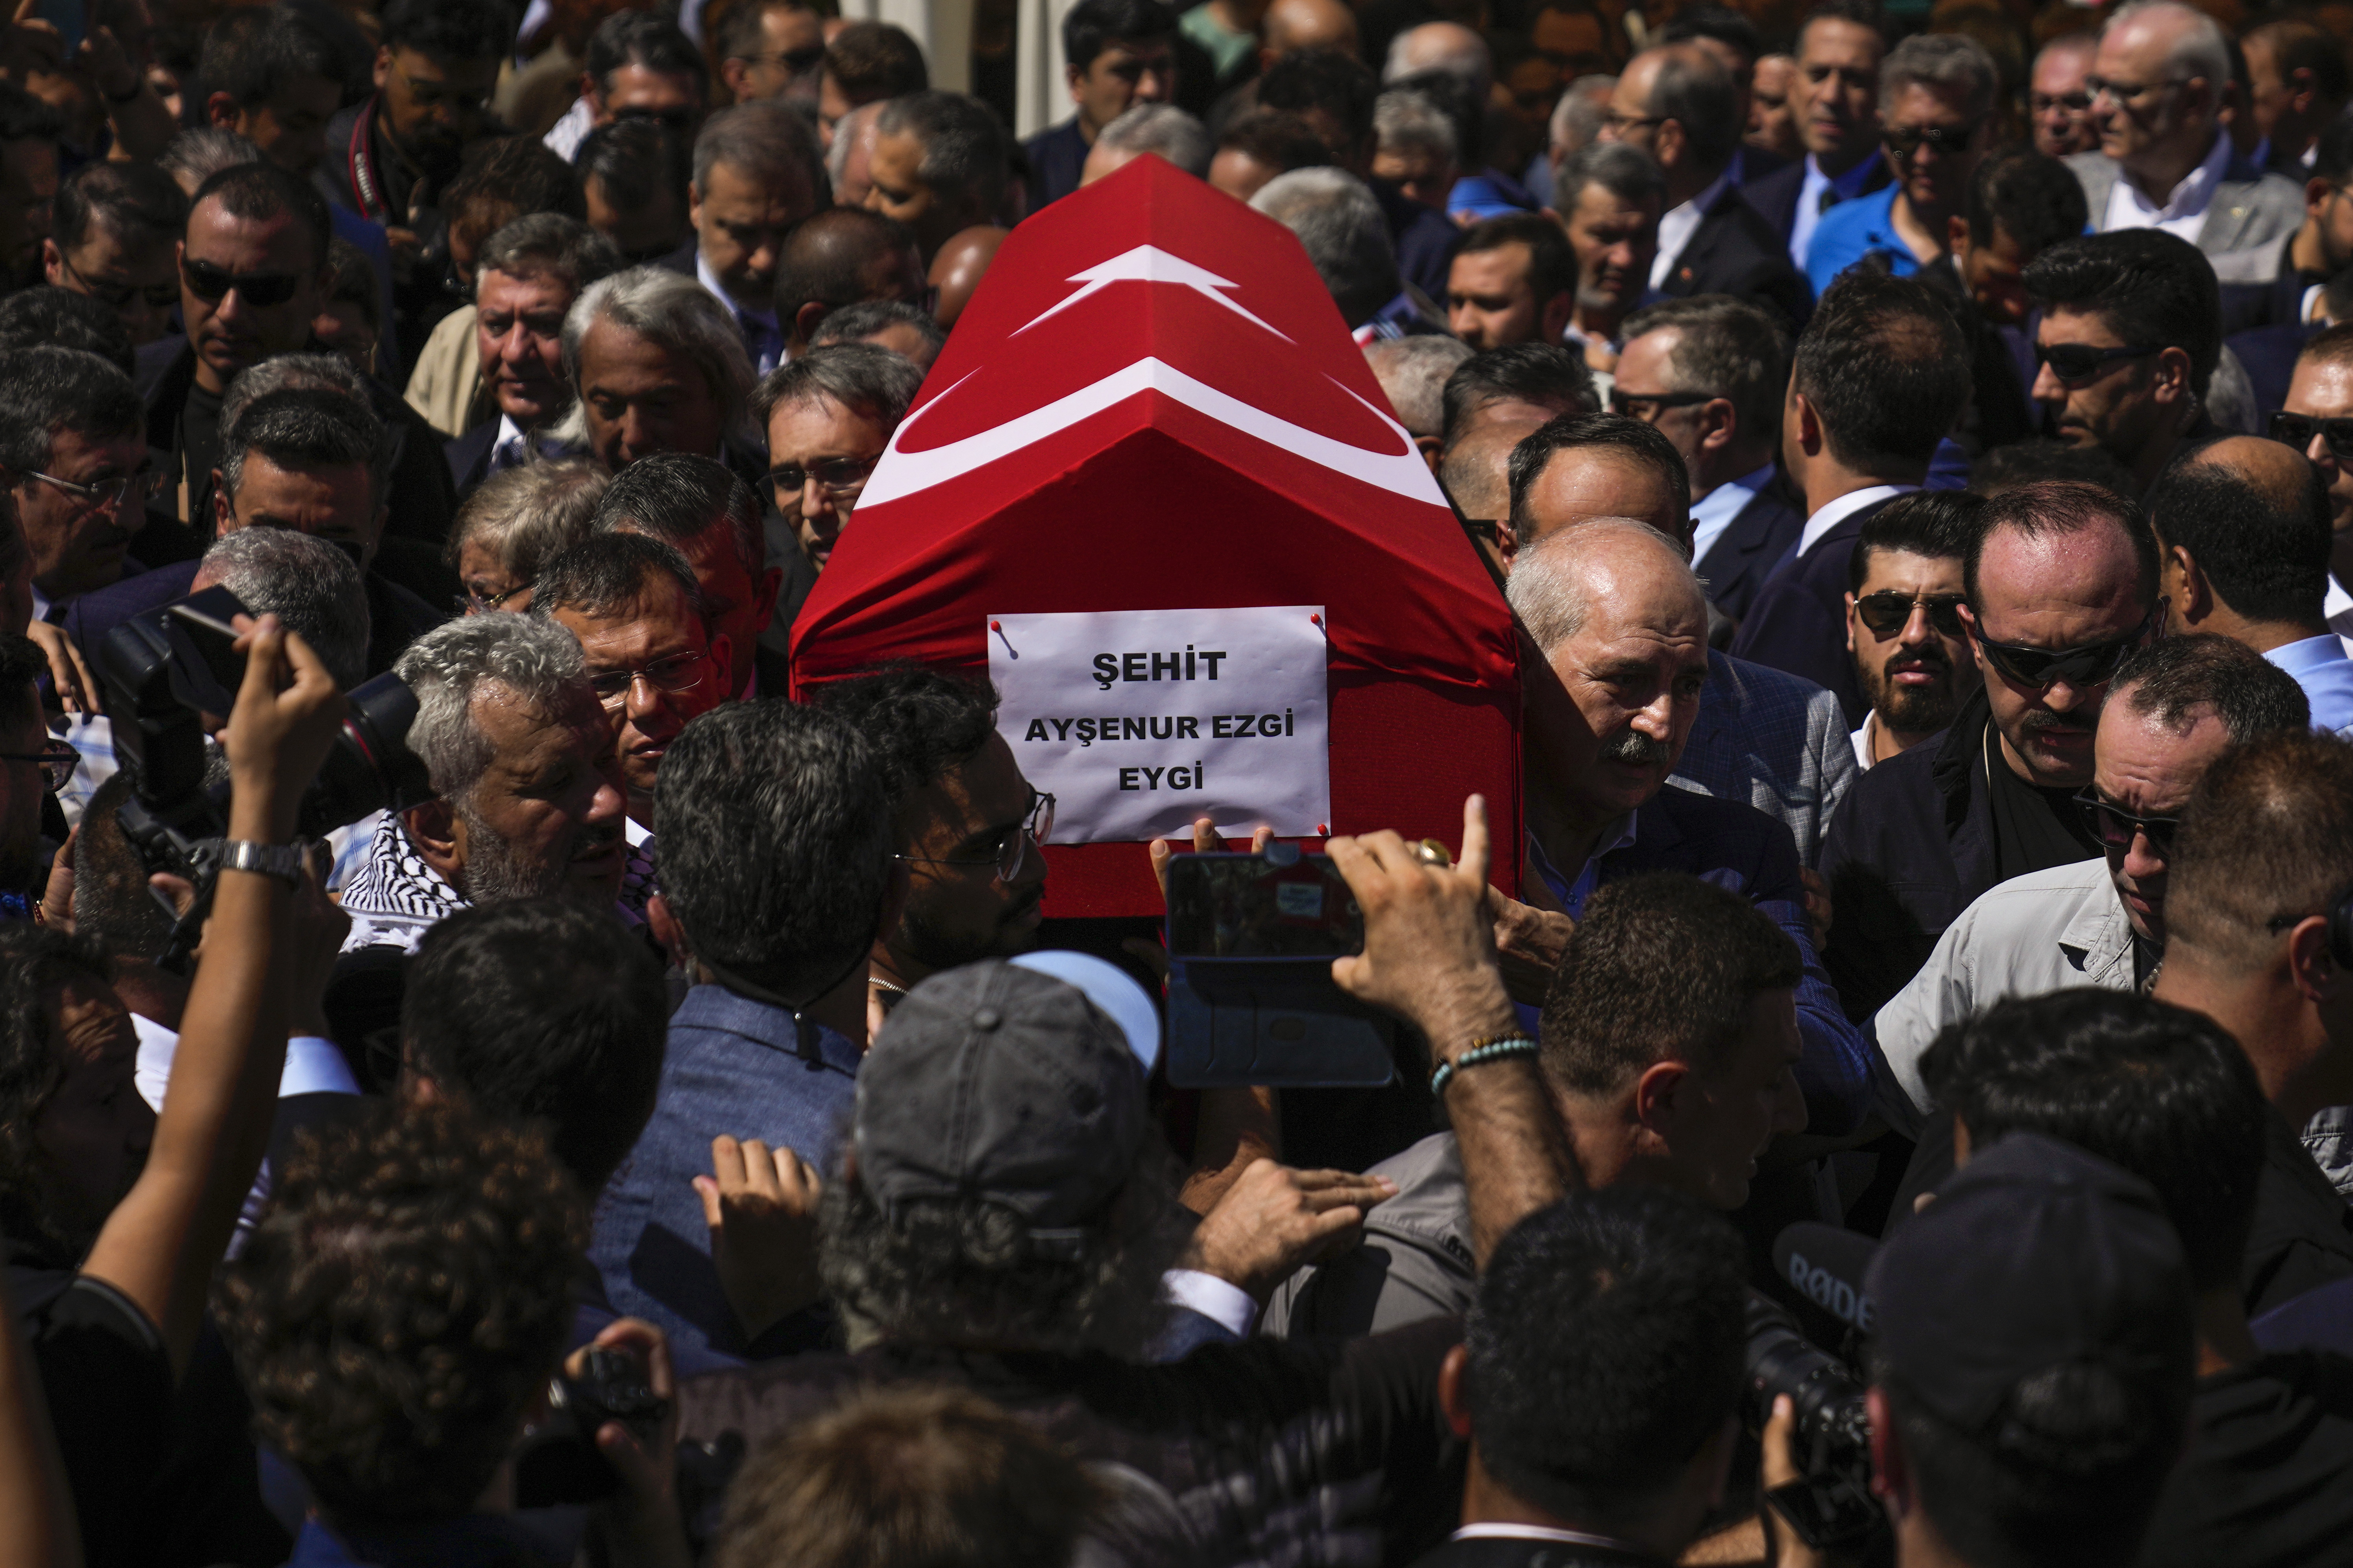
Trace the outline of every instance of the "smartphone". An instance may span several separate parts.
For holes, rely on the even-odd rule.
[[[84,39],[87,25],[85,0],[38,0],[36,16],[56,26],[63,38],[64,63],[69,66]]]
[[[233,710],[235,696],[244,681],[245,656],[233,647],[238,635],[231,623],[233,617],[248,611],[230,589],[216,586],[168,605],[165,629],[174,651],[175,678],[185,689],[182,695],[200,710],[225,717]]]
[[[1301,854],[1286,846],[1268,854],[1202,854],[1176,856],[1168,863],[1167,946],[1172,959],[1272,959],[1330,958],[1363,952],[1364,918],[1350,889],[1327,856]]]

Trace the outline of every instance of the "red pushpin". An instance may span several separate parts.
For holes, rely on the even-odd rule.
[[[1311,613],[1311,623],[1319,626],[1323,625],[1323,619],[1320,613]]]
[[[1330,830],[1327,824],[1318,823],[1317,827],[1317,836],[1328,837]]]
[[[992,619],[989,624],[989,629],[993,632],[1002,633],[1001,622]]]

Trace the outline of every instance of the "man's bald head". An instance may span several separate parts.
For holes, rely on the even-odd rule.
[[[2327,483],[2304,455],[2285,444],[2247,436],[2220,439],[2176,460],[2151,492],[2148,513],[2162,549],[2162,577],[2169,626],[2174,631],[2209,629],[2238,637],[2256,627],[2277,628],[2281,634],[2320,636],[2333,538]]]
[[[1398,34],[1392,43],[1383,69],[1383,81],[1393,82],[1424,70],[1443,69],[1460,78],[1472,88],[1474,99],[1483,101],[1493,79],[1492,57],[1485,43],[1477,32],[1455,23],[1440,21],[1423,24]]]
[[[1264,16],[1261,26],[1266,53],[1276,57],[1308,49],[1334,50],[1355,58],[1358,49],[1357,23],[1352,8],[1337,0],[1273,0]]]
[[[790,231],[782,249],[776,282],[778,316],[796,350],[804,347],[827,313],[851,304],[878,300],[921,304],[929,289],[913,236],[903,226],[884,216],[856,207],[834,207],[808,216]]]
[[[934,257],[928,279],[938,292],[934,315],[944,329],[952,328],[972,296],[1008,231],[993,226],[979,226],[958,232],[943,244]]]

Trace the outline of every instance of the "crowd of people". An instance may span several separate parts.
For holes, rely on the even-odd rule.
[[[0,38],[0,1552],[7,1564],[979,1568],[1597,1568],[1674,1563],[2261,1568],[2353,1563],[2353,16],[2341,0],[1085,0],[1056,8],[1069,117],[1017,139],[1014,6],[974,4],[951,71],[905,30],[813,0],[27,2]],[[1364,822],[1318,841],[1363,921],[1332,998],[1400,1023],[1385,1089],[1172,1088],[1157,920],[1069,920],[1054,901],[1056,801],[1026,777],[985,678],[905,661],[795,688],[794,632],[885,457],[1012,230],[1147,158],[1231,197],[1271,258],[1296,245],[1461,525],[1446,539],[1520,634],[1515,800],[1468,798],[1451,845]],[[1153,871],[1229,845],[1205,818],[1187,841],[1119,846]]]

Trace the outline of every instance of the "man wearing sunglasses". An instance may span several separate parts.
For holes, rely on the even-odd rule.
[[[1982,46],[1964,36],[1930,34],[1906,38],[1883,61],[1880,77],[1882,142],[1893,180],[1882,192],[1846,204],[1821,217],[1808,256],[1807,273],[1816,293],[1865,256],[1883,256],[1894,274],[1904,277],[1944,259],[1949,253],[1951,223],[1962,212],[1973,173],[1993,135],[1992,114],[2000,85],[1997,67]]]
[[[875,1014],[887,1014],[904,992],[937,971],[1026,952],[1036,944],[1047,870],[1041,846],[1051,835],[1054,799],[1033,789],[995,724],[996,695],[989,687],[926,669],[906,668],[827,684],[817,700],[828,713],[848,721],[871,747],[893,805],[892,829],[896,858],[910,878],[903,911],[875,942],[868,978]]]
[[[2017,876],[2091,858],[2101,849],[2073,798],[2093,776],[2093,744],[2099,714],[2118,665],[2162,629],[2155,541],[2137,506],[2089,484],[2042,481],[2008,492],[1986,504],[1965,558],[1959,618],[1984,682],[1938,739],[1878,763],[1858,781],[1832,820],[1821,863],[1836,910],[1824,956],[1852,1017],[1873,1012],[1916,973],[1943,931],[1986,889]]]
[[[2325,489],[2311,465],[2285,445],[2254,437],[2230,437],[2178,460],[2151,495],[2150,521],[2158,534],[2170,632],[2213,632],[2245,645],[2293,676],[2306,694],[2314,727],[2345,734],[2353,731],[2353,661],[2324,616],[2332,539]]]
[[[2039,254],[2022,274],[2029,294],[2042,312],[2034,341],[2038,369],[2029,395],[2042,404],[2058,436],[2074,445],[2101,447],[2126,468],[2137,496],[2145,496],[2174,455],[2213,431],[2204,401],[2222,349],[2219,301],[2212,267],[2187,242],[2161,231],[2130,230],[2063,241]]]
[[[1848,604],[1848,647],[1872,711],[1851,737],[1859,767],[1865,771],[1928,740],[1949,726],[1960,706],[1981,684],[1961,621],[1963,559],[1985,502],[1968,492],[1924,491],[1898,498],[1865,522],[1853,554]]]
[[[546,145],[569,161],[589,131],[626,119],[646,119],[660,123],[681,139],[691,141],[702,120],[707,105],[708,71],[700,50],[674,22],[653,11],[622,10],[604,19],[591,37],[580,81],[581,97],[543,138]]]
[[[1069,11],[1061,22],[1068,92],[1077,110],[1071,119],[1035,135],[1024,144],[1030,168],[1029,197],[1032,212],[1076,190],[1087,154],[1101,131],[1136,102],[1172,102],[1178,81],[1175,11],[1159,0],[1083,0]]]
[[[169,332],[171,311],[181,301],[174,252],[187,214],[187,199],[170,177],[152,165],[101,162],[87,164],[60,186],[55,207],[55,231],[43,244],[44,272],[49,284],[96,299],[120,317],[134,348],[160,340]]]
[[[2094,774],[2076,802],[2100,846],[2102,857],[2026,874],[1986,891],[1946,931],[1922,970],[1875,1016],[1875,1037],[1905,1094],[1891,1105],[1898,1130],[1913,1135],[1931,1109],[1919,1059],[1945,1026],[1966,1019],[1997,999],[2085,985],[2122,991],[2139,989],[2165,953],[2167,889],[2177,826],[2200,778],[2225,752],[2263,736],[2302,730],[2308,711],[2293,680],[2242,646],[2211,634],[2165,638],[2137,650],[2120,666],[2095,742]]]
[[[821,16],[801,0],[747,0],[725,11],[718,28],[720,78],[736,103],[776,100],[809,113],[816,109],[825,47]]]
[[[2122,7],[2103,28],[2092,71],[2084,80],[2100,148],[2070,160],[2083,184],[2096,233],[2155,227],[2194,245],[2211,257],[2271,251],[2303,222],[2302,193],[2293,182],[2268,174],[2237,152],[2222,113],[2233,79],[2228,40],[2216,21],[2179,0],[2147,0]]]
[[[2303,451],[2327,489],[2332,531],[2331,571],[2322,613],[2340,637],[2353,638],[2353,321],[2325,330],[2308,342],[2298,357],[2283,411],[2271,416],[2271,437]]]

